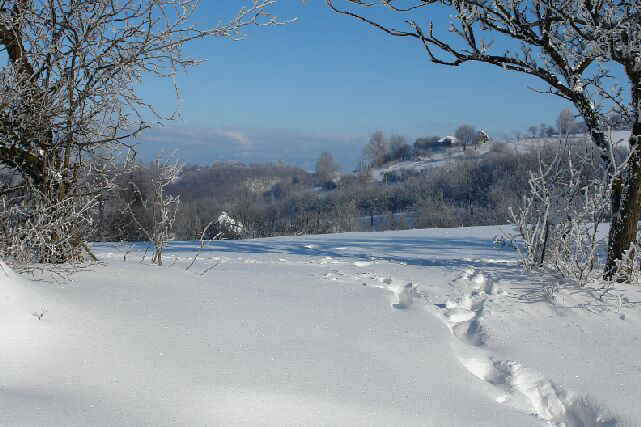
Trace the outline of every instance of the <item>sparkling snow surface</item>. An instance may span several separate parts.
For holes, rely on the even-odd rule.
[[[196,243],[175,243],[166,255],[164,268],[141,264],[143,245],[123,259],[123,248],[97,244],[94,248],[103,263],[59,283],[49,277],[19,278],[5,266],[0,272],[0,425],[391,425],[476,426],[565,425],[570,426],[641,425],[641,287],[621,287],[599,299],[583,289],[564,289],[556,294],[556,303],[546,301],[542,278],[524,274],[515,266],[511,252],[491,243],[497,227],[310,236],[215,243],[186,272],[197,247]]]

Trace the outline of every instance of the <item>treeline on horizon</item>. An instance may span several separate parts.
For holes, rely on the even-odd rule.
[[[225,238],[255,238],[272,236],[415,228],[475,226],[504,224],[510,221],[509,208],[516,206],[527,192],[530,171],[538,169],[541,161],[554,156],[554,142],[549,142],[526,152],[517,151],[511,144],[492,143],[487,153],[481,155],[475,150],[468,149],[444,164],[419,170],[403,170],[381,180],[372,179],[373,168],[363,167],[352,173],[339,174],[330,153],[320,154],[314,174],[281,162],[255,164],[217,163],[207,166],[186,165],[178,179],[168,186],[167,191],[181,200],[173,229],[173,240],[190,240],[213,237],[222,231],[213,226],[203,236],[203,230],[223,212],[242,224],[242,233],[221,236]],[[123,177],[118,194],[103,203],[96,214],[97,233],[91,238],[96,241],[146,241],[139,224],[147,212],[137,199],[150,184],[145,166]],[[414,146],[414,157],[426,150]],[[131,211],[136,213],[139,222],[131,220]],[[586,144],[578,139],[576,145]]]

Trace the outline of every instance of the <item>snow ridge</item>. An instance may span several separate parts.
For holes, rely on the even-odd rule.
[[[461,362],[472,374],[504,391],[506,395],[497,398],[497,402],[504,403],[511,399],[518,400],[524,398],[538,416],[553,425],[570,427],[607,426],[619,425],[620,421],[588,397],[575,396],[533,370],[529,369],[514,361],[508,360],[496,360],[485,347],[487,343],[482,323],[485,302],[496,295],[493,280],[484,273],[469,269],[453,282],[454,286],[462,286],[467,290],[459,302],[448,301],[441,306],[441,317],[454,336],[470,347],[459,352],[458,357]]]

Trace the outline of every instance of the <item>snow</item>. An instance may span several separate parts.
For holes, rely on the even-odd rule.
[[[223,211],[217,219],[217,223],[221,229],[225,230],[225,234],[240,235],[244,230],[244,226],[238,221],[230,217],[227,213]]]
[[[629,139],[631,135],[631,131],[613,131],[609,136],[611,137],[612,141],[615,145],[621,143],[625,144],[627,146]]]
[[[452,145],[458,144],[460,141],[454,136],[452,136],[448,135],[438,140],[438,142],[442,144],[446,143]]]
[[[65,280],[37,274],[32,280],[18,276],[3,264],[0,276],[0,414],[3,425],[381,425],[638,425],[641,420],[641,357],[641,287],[620,286],[599,298],[594,290],[564,288],[555,293],[552,302],[543,287],[551,285],[541,277],[519,271],[509,250],[491,243],[498,227],[481,227],[273,238],[256,240],[215,242],[202,253],[189,271],[185,270],[197,252],[197,242],[175,242],[166,255],[168,268],[141,264],[143,246],[123,259],[123,249],[107,244],[93,245],[101,263]]]

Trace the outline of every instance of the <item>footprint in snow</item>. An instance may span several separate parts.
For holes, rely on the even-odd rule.
[[[539,417],[554,425],[577,426],[617,426],[619,419],[597,403],[588,398],[574,396],[566,390],[547,379],[540,373],[527,368],[513,361],[507,360],[495,360],[487,349],[474,351],[472,357],[459,355],[459,359],[468,371],[480,379],[492,384],[503,392],[496,399],[499,405],[515,398],[525,400]],[[448,301],[444,304],[436,304],[441,310],[442,317],[454,336],[474,347],[482,346],[486,344],[481,320],[486,299],[497,291],[491,278],[478,271],[469,268],[455,283],[468,282],[468,290],[458,302]]]
[[[397,303],[392,303],[392,307],[398,309],[407,309],[412,302],[415,294],[415,287],[413,283],[408,283],[405,285],[392,285],[393,282],[391,278],[386,278],[381,281],[386,285],[386,287],[394,293],[397,299]]]
[[[394,290],[395,293],[398,300],[397,304],[392,304],[392,308],[403,309],[407,309],[412,302],[414,293],[414,286],[412,283],[408,283],[399,290]]]

